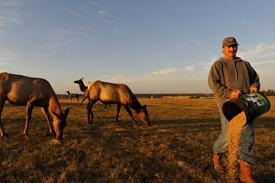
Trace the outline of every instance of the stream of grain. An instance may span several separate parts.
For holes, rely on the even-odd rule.
[[[247,118],[244,112],[241,112],[230,121],[229,126],[229,136],[228,155],[228,164],[227,169],[228,167],[227,174],[227,182],[235,182],[236,177],[237,161],[239,149],[239,142],[242,128],[246,123]]]

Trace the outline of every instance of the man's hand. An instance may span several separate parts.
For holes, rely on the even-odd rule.
[[[238,90],[234,91],[232,91],[231,94],[231,96],[229,97],[237,99],[239,96],[241,92]]]
[[[250,87],[250,91],[251,93],[254,92],[258,92],[258,88],[257,88],[253,86]]]

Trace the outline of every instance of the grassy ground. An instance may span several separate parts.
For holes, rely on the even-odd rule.
[[[64,134],[64,139],[62,145],[53,145],[49,143],[54,137],[46,136],[48,129],[46,121],[39,108],[35,108],[29,128],[30,139],[24,139],[23,133],[25,118],[25,107],[19,107],[6,104],[2,116],[2,121],[5,129],[9,136],[9,139],[0,139],[0,183],[13,182],[33,182],[64,183],[68,182],[117,183],[174,183],[225,182],[226,175],[219,175],[213,170],[212,155],[212,147],[220,131],[219,113],[214,99],[147,99],[141,98],[140,102],[147,105],[152,126],[147,127],[138,119],[139,127],[134,129],[131,119],[122,107],[119,126],[115,123],[116,105],[106,108],[101,104],[96,104],[93,109],[95,117],[94,124],[88,124],[85,104],[79,108],[79,103],[64,99],[60,100],[62,109],[71,108]],[[253,149],[253,155],[259,160],[258,165],[253,168],[253,176],[259,182],[270,183],[275,181],[275,108],[272,104],[275,104],[275,97],[270,99],[272,107],[269,112],[255,120],[256,143]],[[222,163],[226,164],[225,158]]]

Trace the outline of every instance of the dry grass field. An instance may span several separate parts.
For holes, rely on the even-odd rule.
[[[152,126],[147,127],[138,119],[139,127],[134,128],[131,119],[124,108],[121,109],[119,126],[115,123],[116,105],[106,108],[101,104],[96,104],[93,109],[95,118],[93,124],[87,124],[86,105],[81,106],[74,100],[72,104],[69,99],[60,99],[62,109],[71,108],[65,130],[63,143],[59,145],[49,144],[53,137],[47,136],[48,128],[45,118],[39,108],[34,109],[29,129],[30,139],[25,139],[23,135],[25,120],[25,107],[6,104],[2,114],[2,121],[5,129],[9,136],[9,139],[0,139],[0,183],[14,182],[27,183],[69,183],[73,182],[106,183],[219,183],[224,183],[227,175],[219,175],[213,170],[212,155],[212,147],[220,131],[219,113],[214,99],[184,99],[180,98],[168,99],[153,99],[139,98],[140,102],[147,105]],[[270,111],[255,120],[255,126],[256,142],[252,152],[258,160],[258,165],[253,168],[253,176],[259,183],[270,183],[275,181],[275,98],[270,97],[271,107]],[[226,165],[226,158],[221,161]]]

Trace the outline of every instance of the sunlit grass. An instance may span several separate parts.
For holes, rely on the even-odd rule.
[[[115,122],[116,104],[106,108],[101,104],[94,104],[94,124],[88,124],[87,120],[86,103],[81,108],[79,103],[65,99],[60,100],[63,111],[67,106],[71,109],[68,118],[67,125],[64,132],[64,139],[62,145],[53,145],[49,143],[54,137],[46,136],[48,129],[47,123],[40,109],[35,107],[29,129],[30,139],[25,139],[23,135],[25,120],[25,108],[6,104],[2,116],[3,125],[10,138],[6,139],[0,139],[0,182],[101,182],[131,182],[135,183],[144,182],[152,183],[185,182],[225,182],[225,175],[219,175],[213,170],[212,155],[212,147],[220,131],[219,113],[214,99],[182,99],[178,98],[170,99],[150,99],[140,98],[140,102],[147,105],[152,126],[148,127],[141,122],[133,111],[134,116],[140,126],[138,128],[134,128],[130,117],[122,107],[119,119],[119,125]],[[253,176],[260,182],[272,182],[275,177],[275,110],[272,106],[269,112],[258,118],[255,122],[256,143],[253,149],[253,153],[259,161],[258,165],[253,168]],[[270,98],[271,104],[275,103],[275,99]],[[185,162],[184,166],[179,166],[179,162]]]

